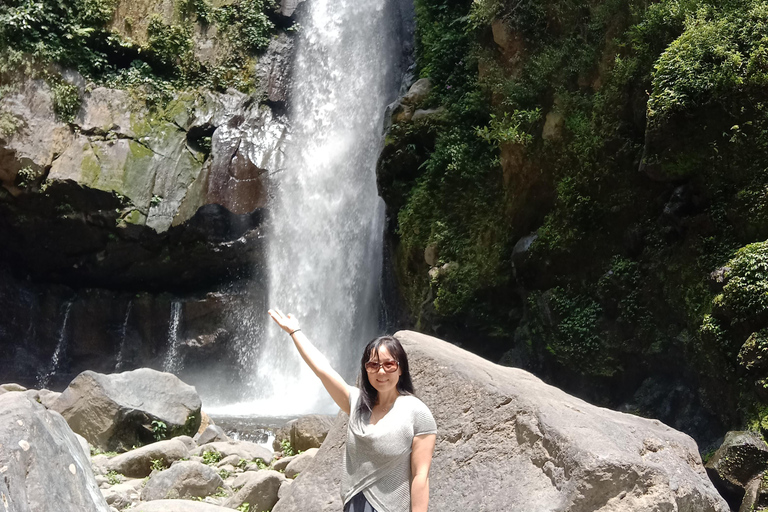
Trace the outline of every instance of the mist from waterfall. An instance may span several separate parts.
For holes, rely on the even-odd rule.
[[[353,382],[363,345],[379,333],[380,293],[384,205],[377,192],[375,166],[383,142],[382,131],[385,106],[395,98],[400,84],[402,44],[398,39],[401,22],[399,0],[310,0],[299,33],[290,100],[292,133],[286,148],[285,169],[273,176],[267,242],[268,305],[299,317],[303,331],[349,382]],[[251,369],[249,385],[241,403],[215,409],[220,413],[253,414],[273,416],[333,411],[334,406],[318,380],[301,361],[288,335],[270,320],[262,303],[242,317],[250,332],[240,347],[242,365]]]

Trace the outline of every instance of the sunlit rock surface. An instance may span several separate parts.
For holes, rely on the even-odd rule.
[[[496,365],[438,339],[403,330],[397,334],[408,354],[417,395],[432,409],[439,430],[431,475],[430,508],[437,510],[505,510],[591,512],[669,511],[724,512],[730,510],[708,479],[693,439],[659,422],[596,407],[548,385],[525,371]],[[340,509],[339,485],[345,424],[340,416],[310,468],[302,472],[273,511],[327,511]]]

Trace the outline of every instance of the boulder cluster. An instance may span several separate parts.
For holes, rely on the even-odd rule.
[[[314,458],[331,422],[323,416],[308,416],[290,422],[275,434],[276,451],[255,443],[232,439],[201,410],[201,401],[195,390],[171,374],[147,368],[111,375],[85,372],[77,377],[62,394],[46,390],[28,390],[16,384],[0,385],[0,499],[15,512],[114,512],[119,510],[179,512],[264,511],[272,509],[286,489]],[[299,441],[294,455],[291,440]]]
[[[231,437],[204,413],[196,391],[171,374],[141,369],[109,375],[87,371],[75,378],[63,393],[27,389],[15,384],[0,385],[0,503],[13,512],[218,512],[326,512],[342,510],[339,492],[347,417],[302,416],[279,429],[271,447]],[[496,365],[446,342],[403,330],[396,335],[408,353],[411,375],[418,394],[436,417],[438,432],[430,479],[430,509],[448,512],[467,510],[508,510],[589,512],[715,512],[763,510],[768,449],[762,438],[752,433],[731,433],[704,467],[694,440],[660,422],[596,407],[548,385],[523,370]]]

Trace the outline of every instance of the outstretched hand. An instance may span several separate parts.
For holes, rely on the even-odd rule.
[[[300,329],[299,321],[291,314],[285,315],[278,309],[271,309],[267,311],[271,317],[282,329],[288,333],[292,333]]]

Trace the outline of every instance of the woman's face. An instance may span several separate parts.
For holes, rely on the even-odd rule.
[[[398,364],[397,370],[392,373],[386,373],[382,366],[374,373],[368,373],[368,378],[372,386],[380,393],[385,393],[396,388],[399,379],[402,372]],[[372,352],[368,361],[383,364],[389,361],[396,361],[385,346],[381,346],[377,352]]]

